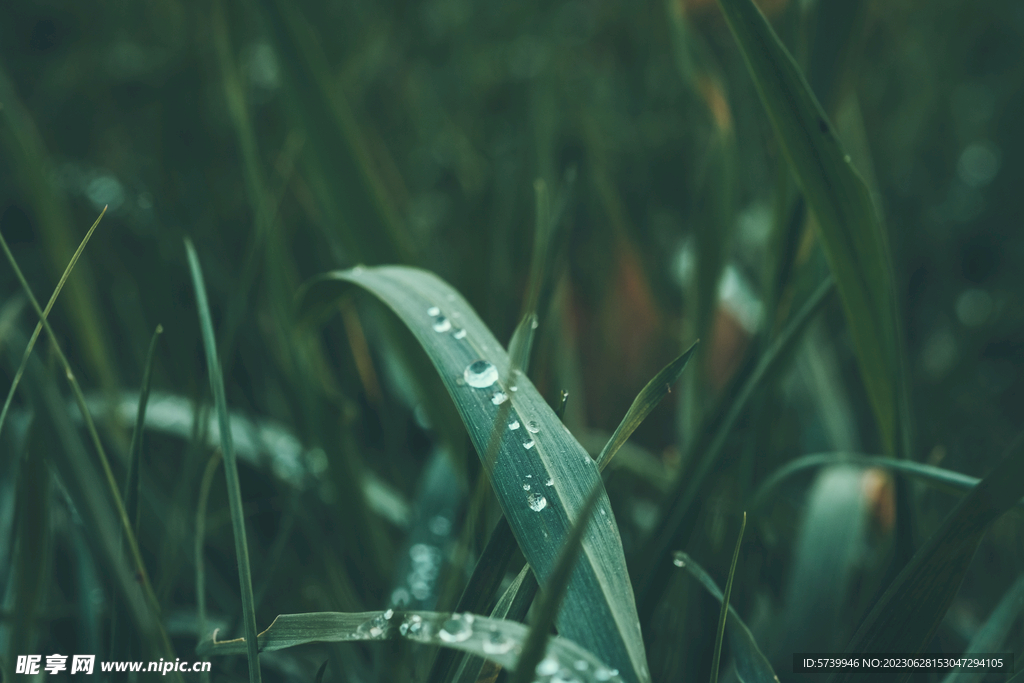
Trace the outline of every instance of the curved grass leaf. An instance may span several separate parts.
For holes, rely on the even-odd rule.
[[[319,277],[304,291],[303,308],[307,311],[334,300],[351,284],[362,286],[386,303],[406,324],[429,355],[455,403],[492,482],[497,498],[525,557],[542,583],[550,577],[558,553],[582,508],[585,498],[600,479],[596,464],[556,416],[527,377],[517,373],[514,388],[503,383],[509,375],[509,357],[469,305],[455,290],[429,272],[405,267],[382,267],[336,271]],[[639,624],[620,539],[605,492],[597,504],[602,523],[589,525],[582,541],[582,558],[573,571],[556,624],[561,634],[602,657],[632,683],[649,681]],[[493,434],[496,447],[494,462],[487,456]],[[507,411],[507,419],[495,423],[501,411]]]
[[[517,622],[467,614],[456,614],[421,611],[400,612],[389,610],[382,612],[346,613],[330,612],[281,615],[257,638],[260,652],[270,652],[313,643],[326,643],[393,640],[401,638],[420,643],[453,648],[485,658],[509,670],[515,670],[527,635],[527,627]],[[572,672],[586,683],[604,681],[621,683],[624,679],[593,654],[572,641],[560,636],[553,636],[548,638],[545,657],[559,670]],[[196,651],[201,656],[235,655],[246,653],[245,638],[218,642],[216,631],[201,642]]]
[[[894,292],[886,238],[875,213],[867,187],[850,163],[824,112],[797,65],[752,0],[718,0],[726,19],[740,48],[783,151],[816,218],[820,240],[840,294],[863,379],[887,454],[896,455],[902,450],[899,414],[902,410],[900,368],[897,341]]]
[[[973,637],[964,652],[964,657],[999,652],[1012,626],[1020,615],[1024,606],[1024,576],[1020,576],[1006,592],[989,618]],[[952,670],[941,683],[980,683],[986,676],[985,672],[974,671],[967,669]]]
[[[981,480],[977,478],[950,470],[902,459],[887,458],[876,456],[837,452],[807,455],[793,460],[777,470],[764,481],[751,498],[750,509],[758,509],[769,500],[774,490],[785,480],[807,469],[825,466],[846,464],[864,467],[875,467],[889,469],[897,473],[906,475],[923,482],[939,490],[958,495],[969,493]],[[1024,509],[1024,499],[1017,502],[1017,507]]]
[[[201,268],[192,241],[186,238],[185,243],[198,308],[211,388],[214,398],[220,430],[222,452],[227,483],[229,504],[239,574],[244,630],[250,644],[248,651],[249,676],[251,683],[260,683],[261,677],[258,654],[255,643],[256,637],[255,608],[240,486],[222,375],[218,358],[212,322]]]
[[[956,594],[984,533],[992,522],[1016,504],[1024,494],[1024,459],[1019,452],[1023,438],[1019,437],[995,467],[954,509],[889,586],[861,625],[846,652],[853,655],[870,652],[896,652],[917,653],[928,644]],[[910,671],[888,670],[875,675],[875,681],[906,681]],[[856,679],[856,674],[840,671],[832,680],[836,683],[847,683]]]
[[[778,683],[778,679],[768,660],[759,648],[752,634],[733,607],[729,606],[727,626],[726,632],[729,636],[731,649],[739,676],[746,683]],[[712,578],[695,562],[685,553],[680,551],[675,554],[674,565],[685,569],[704,586],[706,590],[720,602],[724,602],[724,595]]]
[[[687,350],[657,373],[640,392],[596,460],[599,469],[603,471],[617,452],[650,413],[671,390],[671,385],[677,381],[700,340],[693,343]]]

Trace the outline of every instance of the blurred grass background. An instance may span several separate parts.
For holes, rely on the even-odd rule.
[[[124,481],[135,402],[126,419],[110,406],[139,389],[150,335],[162,324],[153,370],[154,403],[142,454],[141,553],[178,655],[188,659],[198,634],[195,533],[203,472],[212,472],[204,542],[208,621],[240,636],[240,610],[223,471],[209,469],[207,374],[182,237],[192,237],[204,268],[231,409],[267,435],[240,469],[261,630],[280,612],[381,609],[400,590],[424,608],[451,609],[497,513],[492,499],[474,515],[479,464],[425,357],[380,309],[355,298],[320,330],[297,324],[294,295],[302,281],[327,269],[402,262],[434,271],[464,293],[499,339],[508,339],[521,313],[533,244],[535,179],[550,189],[562,236],[552,253],[554,296],[538,330],[533,377],[550,401],[569,391],[565,424],[595,453],[648,379],[698,336],[704,341],[682,384],[638,430],[608,482],[628,559],[640,551],[661,505],[665,480],[688,466],[686,453],[751,364],[828,271],[810,223],[740,56],[715,4],[701,0],[487,4],[467,0],[183,3],[160,0],[146,3],[9,2],[0,21],[0,229],[39,299],[47,298],[85,231],[105,205],[109,208],[52,314],[52,324],[92,405],[119,481]],[[1024,400],[1024,240],[1019,226],[1024,82],[1024,5],[994,0],[973,3],[765,0],[761,6],[799,63],[870,189],[889,235],[912,407],[913,459],[982,477],[1019,428]],[[60,480],[34,512],[18,477],[51,445],[30,425],[31,400],[20,392],[0,444],[0,584],[4,589],[2,657],[31,652],[108,652],[112,590]],[[779,377],[740,421],[707,489],[701,523],[686,550],[721,578],[744,500],[764,477],[798,454],[843,450],[877,453],[882,450],[839,305],[832,301]],[[888,570],[893,488],[889,478],[871,471],[854,484],[797,476],[747,530],[732,602],[778,648],[825,619],[797,589],[832,566],[806,545],[812,517],[827,520],[830,499],[811,486],[862,486],[872,531],[853,529],[836,562],[855,576],[833,623],[835,639],[847,638]],[[706,676],[718,606],[682,578],[671,579],[658,610],[643,625],[655,681]],[[1014,512],[989,533],[937,638],[936,648],[962,649],[1024,566],[1019,520]],[[422,656],[386,657],[385,646],[333,648],[338,680],[422,678]],[[921,540],[954,504],[949,496],[913,486],[915,537]],[[313,677],[319,650],[264,657],[269,678]],[[33,317],[9,307],[0,342],[19,360]],[[21,302],[14,272],[0,267],[2,305]],[[217,660],[213,678],[244,678],[243,660]],[[35,590],[17,568],[29,550],[38,552]],[[56,365],[47,341],[35,353],[51,369]],[[4,383],[14,376],[15,361],[0,365]]]

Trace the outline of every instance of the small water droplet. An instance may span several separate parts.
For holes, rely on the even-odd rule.
[[[418,615],[414,614],[413,615],[409,615],[399,629],[402,635],[408,635],[412,637],[423,636],[428,635],[423,627],[422,617]]]
[[[504,392],[499,390],[491,398],[491,402],[495,405],[500,405],[508,400],[508,396]]]
[[[536,443],[532,440],[529,441],[523,444],[525,449],[529,450],[533,448],[535,444]]]
[[[496,367],[488,361],[484,360],[477,360],[469,365],[464,371],[463,376],[467,385],[474,388],[486,388],[492,386],[498,379],[498,372]]]
[[[602,510],[601,508],[600,513],[602,516],[606,516],[606,512],[603,508]]]
[[[467,335],[466,329],[456,329],[453,333],[453,338],[459,340],[464,339]]]
[[[526,423],[526,429],[530,432],[535,434],[540,432],[539,424],[535,421],[530,421]]]
[[[374,639],[379,638],[383,635],[388,626],[388,619],[383,612],[366,621],[357,628],[357,634],[364,638]]]
[[[851,161],[851,156],[849,155],[845,155],[844,160],[846,163],[850,163]]]
[[[435,332],[441,333],[449,331],[452,327],[451,322],[447,318],[443,316],[438,316],[435,320],[433,324],[433,328]]]
[[[538,319],[536,315],[534,314],[531,319],[531,329],[537,329],[539,325]]]
[[[574,668],[578,671],[586,671],[589,665],[585,660],[579,659],[574,664]]]
[[[514,646],[515,642],[497,630],[492,630],[482,642],[482,648],[485,654],[504,654],[510,651]]]
[[[510,387],[510,391],[515,392],[519,391],[518,390],[518,386],[517,385],[513,385]]]
[[[550,486],[549,487],[554,485],[553,479],[552,478],[548,478],[545,484],[546,486]]]
[[[523,490],[528,491],[531,489],[531,485],[527,483],[522,485]]]
[[[442,515],[437,515],[428,520],[428,527],[432,533],[438,536],[447,536],[451,530],[451,521]]]
[[[550,676],[558,672],[559,666],[557,659],[549,655],[542,660],[536,667],[536,673],[541,676]]]
[[[547,499],[542,495],[531,493],[527,498],[528,505],[533,510],[538,512],[544,509],[547,505]]]
[[[508,425],[510,430],[516,430],[520,428],[520,424],[518,420],[511,420]]]
[[[430,316],[436,316],[440,314],[440,310],[438,306],[433,306],[427,309],[427,314]]]
[[[677,567],[686,567],[686,557],[683,551],[676,551],[673,555],[673,564]]]
[[[609,681],[612,675],[610,671],[602,667],[595,670],[594,675],[594,679],[598,681]]]
[[[455,382],[457,386],[465,386],[466,382],[463,376],[460,376],[456,377]]]
[[[411,626],[407,623],[402,623],[399,628],[400,634],[404,636],[407,635],[410,627]]]
[[[389,609],[385,611],[383,617],[384,615],[385,620],[389,620],[393,617],[394,613],[394,610],[389,608]]]
[[[445,621],[441,629],[438,633],[439,638],[445,642],[454,643],[462,642],[470,638],[472,634],[472,628],[471,623],[460,615],[456,614],[449,619]]]

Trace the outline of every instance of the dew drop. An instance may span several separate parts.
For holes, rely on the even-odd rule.
[[[456,377],[455,382],[457,386],[465,386],[466,382],[463,376],[460,376]]]
[[[557,659],[551,656],[547,656],[536,666],[536,673],[541,676],[550,676],[558,672],[559,666]]]
[[[528,491],[531,489],[531,485],[527,483],[522,485],[523,490]]]
[[[508,425],[510,430],[516,430],[520,428],[520,424],[518,420],[511,420]]]
[[[510,651],[514,646],[514,641],[497,630],[492,630],[482,642],[482,648],[485,654],[504,654]]]
[[[437,316],[440,314],[440,310],[438,306],[433,306],[427,309],[427,314],[430,316]]]
[[[433,328],[435,332],[442,333],[451,330],[452,326],[451,322],[447,318],[443,316],[438,316],[435,320],[433,324]]]
[[[504,403],[508,400],[508,396],[504,392],[499,390],[491,397],[492,404],[497,405]]]
[[[608,669],[602,668],[597,668],[594,673],[594,679],[597,681],[609,681],[612,675]]]
[[[683,551],[676,551],[673,555],[673,564],[677,567],[686,567],[686,557]]]
[[[529,450],[533,448],[535,444],[536,443],[532,440],[529,441],[523,444],[525,449]]]
[[[462,642],[468,639],[472,636],[472,627],[470,621],[457,614],[445,621],[441,629],[438,633],[439,638],[444,641],[450,643],[455,643]]]
[[[388,617],[385,616],[386,613],[381,613],[361,624],[356,630],[357,634],[364,638],[374,639],[379,638],[383,635],[388,626]]]
[[[399,630],[401,635],[403,636],[407,635],[409,630],[410,626],[408,623],[404,623],[400,625]]]
[[[467,385],[474,388],[486,388],[492,386],[498,379],[498,372],[495,366],[487,360],[477,360],[469,365],[464,371],[463,377]]]
[[[531,329],[537,329],[539,325],[539,323],[536,314],[532,315],[531,324]]]
[[[545,484],[547,486],[553,486],[554,483],[552,478],[548,478]]]
[[[540,430],[538,423],[535,421],[530,421],[526,423],[526,429],[530,432],[535,434],[539,432]]]
[[[453,338],[459,340],[464,339],[467,335],[466,329],[456,329],[453,333]]]
[[[519,391],[518,390],[518,386],[516,385],[511,385],[513,386],[509,387],[510,391],[515,392]]]
[[[394,610],[389,608],[389,609],[385,611],[383,615],[385,620],[389,620],[393,617],[394,613]]]
[[[585,660],[579,659],[574,664],[574,668],[578,671],[586,671],[589,665]]]
[[[531,493],[527,498],[528,505],[533,510],[538,512],[544,509],[547,505],[547,499],[542,495]]]
[[[851,156],[849,155],[845,155],[844,157],[844,161],[849,164],[850,162],[851,164]]]

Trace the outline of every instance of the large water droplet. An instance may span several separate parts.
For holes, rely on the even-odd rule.
[[[526,428],[529,432],[534,433],[539,433],[540,429],[537,421],[530,421],[526,423]]]
[[[504,392],[499,390],[491,398],[491,402],[495,405],[500,405],[508,400],[508,396]]]
[[[430,316],[436,316],[440,314],[440,310],[438,306],[433,306],[427,309],[427,314]]]
[[[535,669],[537,674],[541,676],[550,676],[558,672],[559,666],[557,659],[554,657],[549,655],[540,661]]]
[[[531,509],[538,512],[544,509],[547,505],[547,499],[543,496],[532,492],[527,498],[528,504]]]
[[[686,556],[684,552],[678,550],[673,553],[673,564],[677,567],[686,567]]]
[[[453,333],[453,337],[458,340],[464,339],[467,335],[466,329],[456,329]]]
[[[493,630],[482,640],[482,648],[485,654],[504,654],[510,651],[514,646],[514,641],[503,634],[499,631]]]
[[[462,642],[468,639],[472,636],[472,629],[471,622],[460,615],[456,614],[449,619],[445,621],[441,629],[438,633],[439,638],[445,642],[454,643]]]
[[[529,450],[533,448],[535,444],[536,443],[532,440],[529,441],[523,444],[525,449]]]
[[[433,324],[433,328],[435,332],[441,333],[449,331],[452,327],[451,322],[447,318],[443,316],[438,316],[435,320]]]
[[[498,372],[495,366],[487,360],[479,360],[470,364],[464,371],[463,376],[467,385],[474,388],[487,388],[494,384],[498,379]]]
[[[508,425],[510,430],[516,430],[520,428],[520,424],[518,420],[511,420]]]

